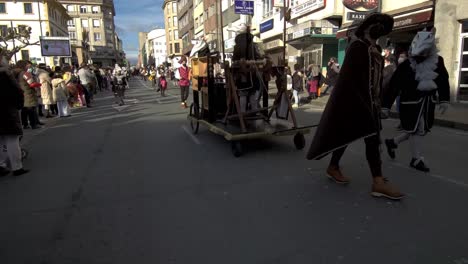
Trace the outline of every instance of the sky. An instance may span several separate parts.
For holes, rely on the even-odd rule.
[[[162,7],[164,0],[114,0],[116,12],[115,18],[116,30],[119,36],[122,40],[127,57],[132,63],[136,63],[138,56],[138,32],[148,32],[157,27],[164,28],[164,15]]]

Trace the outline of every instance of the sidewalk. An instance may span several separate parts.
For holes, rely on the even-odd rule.
[[[468,104],[456,103],[452,103],[444,115],[440,115],[436,108],[435,122],[434,123],[438,126],[468,131]],[[329,96],[325,96],[314,100],[309,104],[301,106],[300,108],[306,108],[310,106],[316,108],[320,108],[324,109],[328,101]],[[269,88],[269,97],[274,98],[277,92],[276,86],[270,81]],[[392,108],[391,117],[394,118],[398,118],[398,113]]]

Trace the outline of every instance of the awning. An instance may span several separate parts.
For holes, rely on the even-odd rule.
[[[428,22],[433,21],[433,7],[429,7],[421,10],[417,10],[402,14],[394,15],[394,31],[401,30],[405,29],[405,28],[417,26],[419,24],[427,23]],[[353,25],[347,28],[343,28],[337,31],[336,38],[345,38],[352,34],[357,27]]]

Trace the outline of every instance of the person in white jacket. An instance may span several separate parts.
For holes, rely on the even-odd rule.
[[[52,91],[53,96],[53,100],[57,103],[58,109],[58,113],[59,117],[68,117],[70,116],[69,111],[69,106],[68,102],[69,94],[65,81],[62,77],[60,73],[56,73],[52,81],[53,93]]]

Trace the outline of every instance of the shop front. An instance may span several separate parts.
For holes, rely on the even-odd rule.
[[[407,51],[413,39],[417,32],[422,30],[425,28],[431,28],[434,24],[434,8],[431,0],[419,4],[387,11],[386,14],[393,16],[394,20],[394,27],[392,33],[385,38],[379,40],[379,44],[383,47],[388,47],[392,49],[394,54],[397,55],[403,51]],[[354,33],[359,23],[360,23],[367,13],[364,13],[364,16],[360,16],[356,12],[352,12],[353,16],[347,15],[345,16],[349,19],[353,19],[354,20],[340,29],[337,34],[337,38],[344,40],[348,40]]]
[[[336,38],[337,26],[326,20],[319,20],[317,21],[308,21],[294,26],[288,29],[287,34],[289,64],[298,64],[302,67],[306,67],[311,64],[317,64],[321,66],[326,66],[328,60],[332,57],[336,57],[338,52],[338,41]]]
[[[284,65],[284,43],[282,39],[280,38],[276,38],[268,41],[264,41],[263,45],[265,53],[272,61],[274,65]]]

